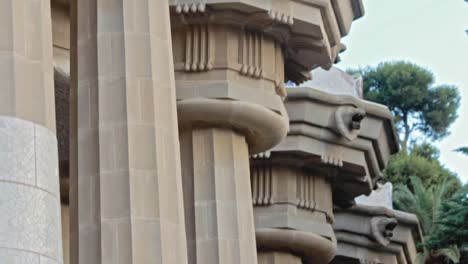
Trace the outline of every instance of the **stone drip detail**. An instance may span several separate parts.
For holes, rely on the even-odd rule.
[[[185,49],[185,71],[191,72],[204,71],[208,71],[212,69],[213,65],[212,61],[214,45],[213,44],[212,38],[210,38],[210,26],[206,24],[197,24],[189,26],[186,30]]]
[[[297,176],[298,177],[297,182],[297,187],[298,191],[297,192],[297,207],[300,208],[307,209],[311,210],[316,208],[315,200],[314,195],[315,197],[314,178],[315,177],[302,174]]]
[[[42,263],[59,264],[63,263],[62,246],[62,233],[61,228],[57,141],[54,133],[45,127],[17,118],[0,116],[0,217],[0,262],[5,263]]]
[[[254,78],[259,78],[263,76],[262,59],[263,35],[257,32],[252,32],[246,31],[239,40],[239,63],[241,66],[240,73]]]
[[[251,166],[251,180],[252,196],[253,206],[263,206],[270,205],[274,203],[273,192],[273,185],[274,185],[271,165],[266,164],[262,165],[256,166]]]

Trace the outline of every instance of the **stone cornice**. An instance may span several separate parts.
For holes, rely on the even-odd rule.
[[[273,163],[281,163],[316,171],[328,178],[333,182],[335,204],[346,207],[352,205],[354,197],[363,194],[369,194],[377,182],[382,176],[381,172],[385,167],[391,154],[398,152],[398,145],[391,115],[388,109],[384,106],[358,99],[352,96],[331,94],[311,88],[300,87],[298,88],[289,88],[286,106],[290,120],[290,128],[287,138],[269,152],[269,159]]]
[[[286,79],[301,83],[310,78],[309,72],[316,67],[322,67],[328,69],[338,60],[338,54],[346,48],[341,42],[341,38],[348,34],[352,21],[363,15],[362,1],[358,0],[266,0],[262,1],[254,0],[221,1],[217,0],[172,0],[170,3],[173,16],[179,16],[171,22],[175,28],[188,24],[200,23],[232,25],[260,32],[273,37],[283,45],[283,49]]]
[[[358,259],[365,259],[370,260],[375,259],[375,252],[386,252],[395,255],[399,263],[405,263],[413,261],[415,256],[415,244],[422,239],[422,237],[418,219],[415,215],[400,211],[378,206],[370,206],[358,204],[347,209],[334,208],[335,219],[334,228],[338,243],[338,250],[337,255]],[[360,248],[358,256],[354,254],[355,250],[350,250],[349,246]],[[401,258],[405,258],[404,262]]]

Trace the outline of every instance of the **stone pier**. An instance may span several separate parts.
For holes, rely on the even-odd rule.
[[[167,263],[182,264],[187,262],[178,133],[169,11],[168,1],[164,0],[115,0],[111,1],[89,0],[80,0],[72,2],[72,38],[72,56],[71,71],[72,87],[71,96],[72,114],[70,203],[71,207],[71,264],[94,264]]]
[[[210,0],[204,1],[172,0],[171,5],[171,23],[173,38],[173,46],[182,159],[182,168],[189,263],[257,263],[255,232],[249,172],[249,156],[272,148],[285,137],[288,129],[288,118],[282,101],[286,96],[285,81],[300,83],[311,78],[310,71],[319,66],[329,69],[336,60],[338,55],[344,48],[339,39],[348,33],[351,22],[362,15],[361,1],[292,1],[288,0],[242,1],[228,1]],[[293,241],[302,244],[305,249],[318,245],[314,241]],[[281,235],[273,239],[287,239],[289,234]],[[324,258],[331,259],[332,253]]]
[[[58,167],[58,152],[56,135],[52,43],[51,12],[50,1],[18,0],[0,0],[0,170],[0,263],[29,263],[33,264],[46,263],[56,264],[63,263],[61,233],[60,201]]]
[[[333,207],[347,208],[354,204],[354,198],[363,194],[370,194],[385,167],[390,155],[398,150],[398,146],[390,112],[386,107],[361,100],[353,96],[355,81],[340,70],[333,69],[331,73],[324,73],[330,78],[335,78],[339,81],[309,82],[310,87],[302,87],[288,88],[288,99],[286,106],[290,121],[290,129],[285,140],[269,151],[253,156],[251,160],[251,178],[259,263],[263,264],[282,263],[308,263],[327,264],[334,258],[337,250],[337,241],[333,226],[335,219]],[[324,84],[333,86],[333,93]]]

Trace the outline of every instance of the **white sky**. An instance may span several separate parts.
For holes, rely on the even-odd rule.
[[[450,169],[457,173],[464,183],[468,182],[468,157],[453,151],[457,147],[468,146],[468,36],[465,32],[468,28],[468,4],[461,0],[363,0],[365,9],[364,17],[354,22],[349,36],[343,40],[348,49],[340,55],[343,61],[336,66],[344,69],[370,65],[374,66],[383,61],[392,60],[407,60],[413,62],[429,69],[434,73],[437,84],[453,84],[458,86],[462,97],[461,106],[458,112],[460,118],[450,127],[451,135],[436,144],[441,150],[441,161]]]

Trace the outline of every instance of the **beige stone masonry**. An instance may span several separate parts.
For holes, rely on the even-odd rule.
[[[232,211],[231,220],[205,212],[206,203],[211,203],[215,211],[223,212],[227,205],[220,197],[229,190],[241,190],[246,193],[251,187],[249,168],[238,164],[248,164],[249,156],[273,148],[286,136],[288,129],[288,115],[283,104],[286,97],[285,80],[291,80],[300,83],[310,78],[310,70],[319,66],[329,68],[335,61],[338,54],[344,47],[339,40],[346,34],[352,21],[362,15],[361,1],[332,1],[248,0],[244,1],[196,0],[171,0],[171,24],[173,36],[173,47],[182,156],[184,189],[184,201],[189,250],[189,263],[207,263],[257,263],[254,230],[231,230],[233,239],[230,243],[239,244],[242,248],[232,247],[225,252],[226,238],[198,224],[208,222],[216,230],[228,230],[233,218],[246,226],[253,226],[254,220],[251,214],[252,201],[250,195],[230,195],[229,202],[243,206]],[[310,252],[311,247],[322,246],[321,241],[326,239],[316,235],[309,236],[305,233],[297,233],[297,241],[287,233],[266,230],[265,236],[256,237],[266,241],[294,240],[293,247],[299,248],[300,253]],[[332,226],[328,225],[325,231],[329,239],[323,248],[312,252],[311,259],[331,260],[334,250]],[[272,203],[267,189],[266,177],[260,186],[264,187],[255,194],[254,203]],[[242,151],[236,149],[230,139],[225,139],[227,145],[221,149],[224,134],[235,137],[244,142]],[[193,193],[203,185],[205,192],[215,194],[208,198],[199,196]],[[331,188],[329,183],[323,182],[317,183],[317,188]],[[202,158],[200,153],[209,153],[214,157]],[[248,174],[239,174],[230,172],[234,168]],[[318,213],[316,217],[326,219],[326,213]],[[323,212],[327,210],[326,197],[324,197]],[[207,247],[207,238],[215,246]],[[327,252],[321,258],[316,252]],[[225,161],[223,155],[234,157]],[[331,214],[331,202],[328,207]],[[281,213],[274,217],[281,218]],[[203,170],[197,169],[201,165]]]
[[[382,171],[385,167],[391,154],[398,152],[398,142],[389,110],[384,106],[358,99],[352,96],[332,94],[308,87],[288,88],[288,100],[286,108],[290,117],[290,129],[287,139],[280,144],[274,151],[279,151],[285,154],[295,153],[304,160],[304,166],[312,168],[325,168],[334,172],[330,176],[333,181],[334,204],[345,207],[354,203],[353,199],[362,194],[368,195],[376,187],[376,183],[382,176]]]
[[[268,77],[268,68],[277,65],[273,63],[267,63],[268,56],[260,55],[260,60],[248,59],[252,50],[254,55],[259,48],[257,41],[261,42],[266,37],[258,32],[266,33],[269,38],[273,38],[282,44],[286,79],[300,83],[310,78],[310,70],[319,67],[328,69],[339,59],[338,54],[346,48],[341,42],[341,38],[348,35],[352,21],[362,16],[364,12],[361,0],[310,0],[304,1],[282,0],[233,0],[229,1],[211,0],[169,0],[174,12],[183,16],[183,20],[173,21],[177,27],[179,21],[195,25],[191,31],[201,36],[209,35],[210,28],[206,29],[197,29],[199,21],[228,25],[249,29],[250,33],[240,40],[241,46],[247,47],[247,53],[241,53],[238,61],[217,60],[217,54],[206,52],[201,61],[206,58],[207,67],[194,67],[193,62],[190,68],[185,65],[186,70],[195,71],[228,68],[236,71],[240,71],[242,75],[257,77],[262,74],[262,69]],[[184,63],[177,66],[178,58],[176,54],[176,69],[184,67]],[[214,47],[207,41],[208,50]],[[231,52],[235,52],[236,48],[234,46]],[[261,47],[260,51],[267,51]],[[192,62],[190,59],[184,62]],[[204,39],[196,38],[192,40]],[[197,59],[199,57],[189,57]]]
[[[5,0],[0,2],[0,78],[2,82],[0,92],[0,115],[14,116],[46,127],[55,133],[55,112],[53,66],[52,44],[51,11],[50,2],[41,0]]]
[[[306,263],[327,263],[336,255],[337,241],[332,225],[335,221],[333,206],[348,207],[354,203],[354,197],[363,194],[369,194],[373,189],[391,154],[396,152],[398,148],[391,115],[386,107],[361,100],[349,95],[330,93],[307,87],[289,88],[286,106],[290,120],[290,129],[287,136],[279,145],[268,151],[252,156],[251,161],[251,181],[255,219],[257,246],[260,254],[269,254],[273,251],[287,253],[300,257]]]
[[[184,200],[186,217],[189,263],[223,263],[230,264],[255,263],[256,255],[253,219],[253,213],[248,176],[249,174],[248,148],[245,137],[228,129],[216,128],[187,130],[181,133],[181,149],[183,164],[182,172],[184,187]]]
[[[291,254],[278,252],[260,252],[258,255],[258,263],[261,264],[302,264],[302,260],[298,257]]]
[[[348,263],[351,261],[359,261],[362,263],[379,263],[392,264],[415,263],[417,252],[416,246],[422,238],[418,220],[415,215],[378,206],[370,206],[358,204],[351,208],[344,210],[339,209],[335,210],[336,220],[334,227],[338,242],[337,256],[331,263],[335,264]]]
[[[171,48],[171,36],[168,3],[164,0],[114,0],[110,1],[90,0],[79,0],[72,3],[72,36],[77,39],[72,40],[72,61],[72,129],[78,134],[72,134],[71,175],[71,259],[74,264],[187,263],[181,176],[174,79]]]
[[[56,133],[52,43],[51,8],[50,1],[42,0],[1,0],[0,5],[0,171],[0,263],[27,263],[36,264],[43,263],[58,264],[63,263],[58,165],[58,153]]]

